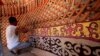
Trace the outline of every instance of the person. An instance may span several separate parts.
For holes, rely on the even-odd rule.
[[[28,32],[28,30],[22,28],[22,29],[17,27],[17,23],[18,23],[17,19],[14,17],[10,17],[9,20],[10,25],[6,28],[6,34],[7,46],[11,53],[15,54],[19,54],[19,50],[23,49],[24,48],[30,47],[32,45],[30,40],[26,42],[20,42],[19,39],[19,32],[23,32],[24,33]]]

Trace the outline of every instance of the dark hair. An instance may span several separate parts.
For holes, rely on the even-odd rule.
[[[9,23],[11,24],[12,23],[17,22],[16,18],[14,17],[9,17]]]

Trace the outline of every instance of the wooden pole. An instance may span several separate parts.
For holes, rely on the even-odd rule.
[[[0,56],[4,56],[3,53],[3,48],[2,44],[1,33],[1,17],[0,19]]]

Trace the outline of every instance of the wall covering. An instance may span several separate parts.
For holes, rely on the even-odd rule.
[[[32,37],[33,39],[33,46],[34,44],[35,48],[38,48],[44,51],[46,51],[54,54],[58,56],[100,56],[100,4],[100,0],[35,0],[37,1],[35,5],[36,5],[35,10],[30,12],[31,13],[26,13],[18,15],[15,15],[15,16],[19,22],[18,25],[18,26],[27,28],[29,31],[29,32],[25,34],[21,33],[20,37],[21,36],[22,38],[20,39],[24,41],[26,40],[25,37]],[[2,38],[4,45],[6,45],[5,34],[5,30],[8,24],[8,20],[7,22],[8,16],[4,16],[6,17],[1,17],[2,19]],[[41,6],[41,1],[46,1],[47,3]]]
[[[38,48],[39,48],[46,51],[53,53],[59,56],[99,56],[100,54],[100,29],[99,31],[100,25],[100,20],[96,21],[90,22],[78,23],[72,25],[66,26],[68,25],[56,26],[58,27],[43,28],[35,29],[35,32],[33,38],[35,43],[35,47]]]
[[[56,27],[41,28],[35,29],[34,34],[34,35],[41,36],[51,36],[62,37],[75,38],[89,39],[94,41],[98,41],[96,42],[100,41],[100,33],[99,35],[100,31],[99,29],[100,27],[100,20],[96,21],[88,22],[81,23],[77,23],[70,25],[54,26]]]

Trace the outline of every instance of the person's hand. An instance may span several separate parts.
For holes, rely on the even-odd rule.
[[[21,31],[24,33],[27,33],[28,31],[28,29],[24,28],[23,27]]]

